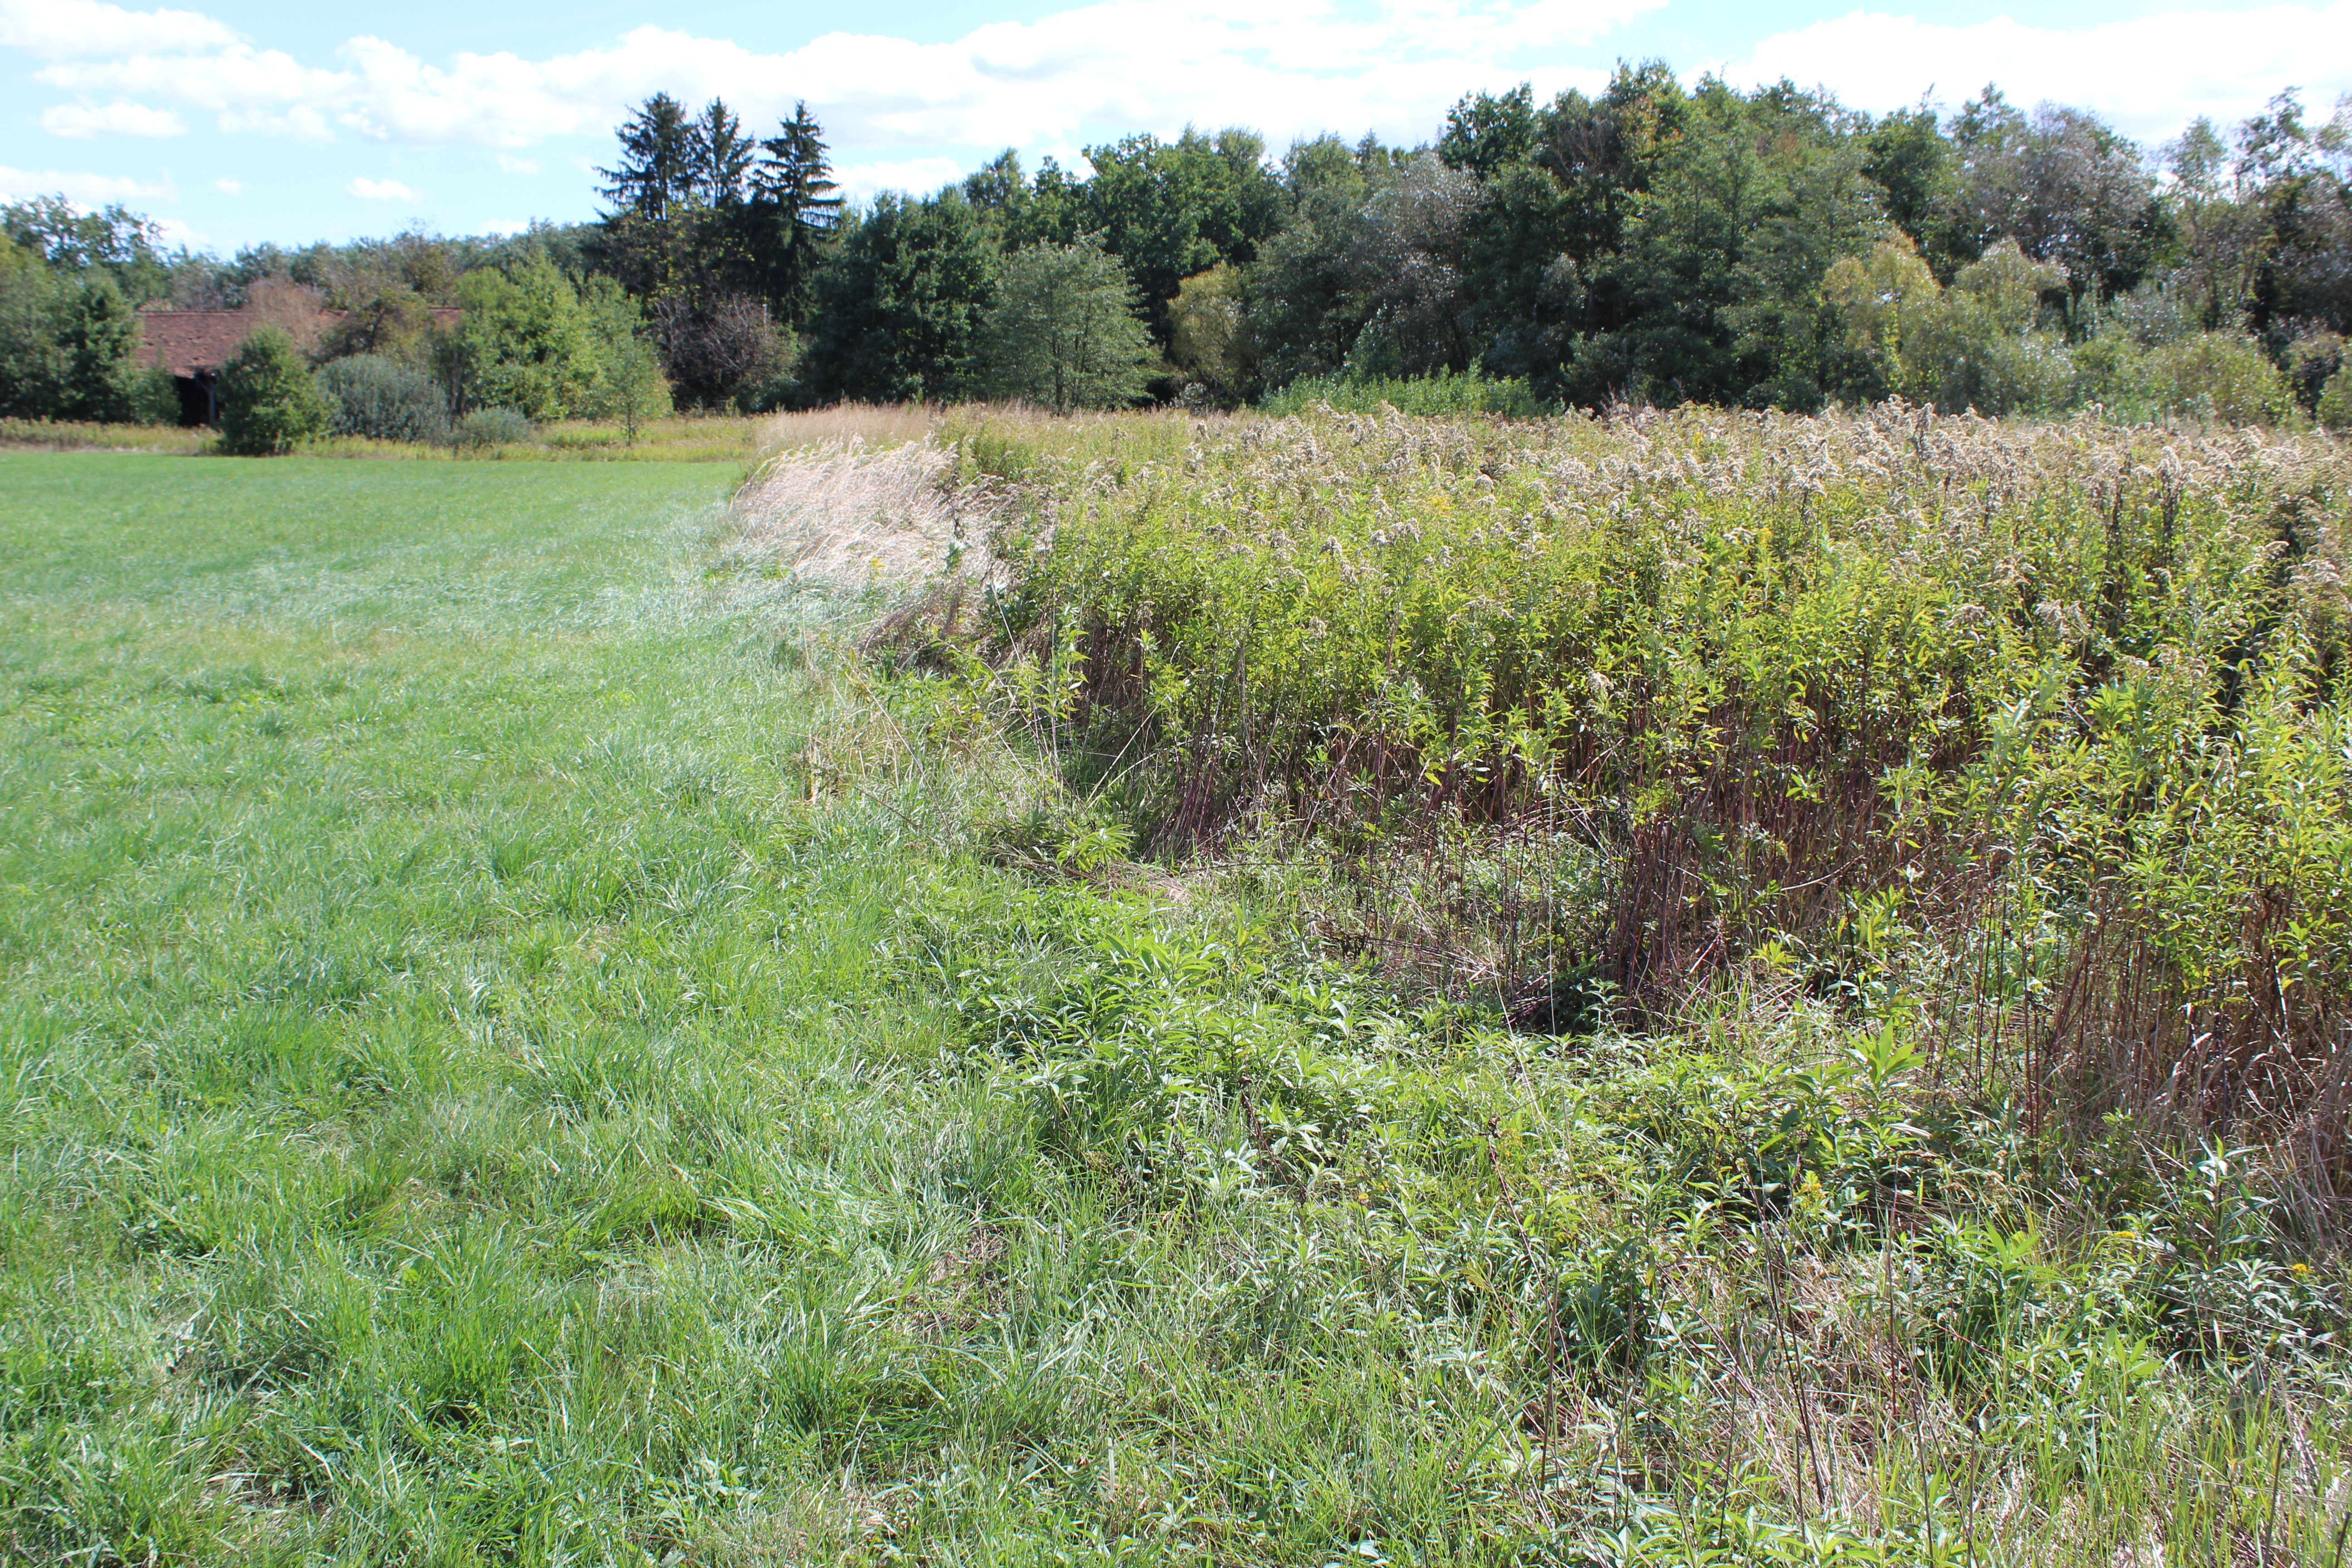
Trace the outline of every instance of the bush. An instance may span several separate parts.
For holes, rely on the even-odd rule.
[[[2200,333],[2151,349],[2137,365],[2137,392],[2153,413],[2200,418],[2233,425],[2273,424],[2284,416],[2289,400],[2283,374],[2252,338],[2233,333]]]
[[[459,447],[474,449],[528,441],[533,426],[525,416],[512,408],[489,408],[472,411],[457,421],[449,438],[452,444]]]
[[[150,426],[178,426],[182,416],[182,406],[176,382],[169,371],[160,366],[152,366],[137,374],[131,383],[131,416],[135,423]]]
[[[302,362],[289,335],[281,328],[262,325],[247,335],[222,371],[218,382],[223,449],[237,455],[268,455],[285,452],[301,441],[324,432],[330,411],[313,375]]]
[[[320,369],[316,379],[330,406],[330,428],[333,434],[405,442],[430,442],[445,439],[450,429],[444,395],[431,379],[417,371],[372,353],[333,361]]]
[[[1949,289],[1943,289],[1909,239],[1881,242],[1868,256],[1841,259],[1827,273],[1823,289],[1844,323],[1849,346],[1871,362],[1879,389],[1952,413],[1971,409],[1986,415],[2056,413],[2074,401],[2079,368],[2063,335],[2041,325],[2042,295],[2063,286],[2062,274],[2024,256],[2013,240],[2003,240],[1960,271]]]
[[[1443,373],[1419,377],[1382,377],[1345,374],[1301,379],[1265,398],[1260,405],[1269,414],[1297,415],[1324,404],[1338,412],[1372,415],[1383,403],[1404,414],[1421,416],[1493,414],[1517,417],[1538,417],[1559,410],[1538,396],[1524,379],[1488,377],[1475,370],[1462,373]]]
[[[2352,363],[2338,370],[2326,384],[2317,401],[2315,413],[2319,425],[2331,431],[2352,432]]]

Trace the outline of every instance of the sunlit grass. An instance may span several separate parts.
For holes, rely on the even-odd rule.
[[[582,420],[555,421],[536,428],[528,441],[467,447],[345,437],[320,437],[302,444],[301,456],[418,461],[559,460],[747,462],[758,456],[770,421],[764,416],[681,415],[644,422],[633,434],[620,425]],[[0,450],[129,451],[184,456],[215,453],[215,432],[174,426],[0,419]]]
[[[2336,1300],[2333,1262],[2293,1267],[2252,1244],[2228,1173],[2172,1173],[2124,1215],[2105,1175],[2065,1177],[2014,1127],[1927,1092],[1906,1060],[1803,997],[1727,1002],[1682,1037],[1516,1036],[1474,1008],[1415,1005],[1319,953],[1298,912],[1319,872],[1303,858],[1146,873],[1108,821],[951,682],[887,678],[845,651],[858,608],[764,572],[721,515],[731,470],[638,464],[157,462],[138,455],[5,454],[0,479],[0,1550],[31,1561],[1036,1563],[2051,1562],[2324,1560],[2341,1515],[2345,1411],[2305,1331]],[[1895,1171],[1908,1230],[1839,1205]],[[1776,1217],[1756,1191],[1797,1160],[1822,1178]]]

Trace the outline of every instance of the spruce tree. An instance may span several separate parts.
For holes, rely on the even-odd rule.
[[[832,176],[821,126],[803,101],[797,104],[793,117],[782,122],[780,134],[759,143],[764,154],[752,175],[755,216],[761,239],[758,247],[771,300],[782,321],[796,326],[806,319],[815,270],[844,205]]]
[[[658,224],[692,196],[698,171],[696,127],[688,121],[681,102],[664,92],[656,92],[617,132],[622,155],[616,166],[595,171],[611,184],[600,187],[600,194],[628,214]]]
[[[691,126],[692,185],[698,199],[720,210],[733,208],[743,202],[758,147],[743,132],[740,118],[728,110],[722,100],[714,98]]]
[[[64,363],[59,412],[64,417],[98,422],[126,422],[135,417],[140,367],[137,363],[141,331],[136,313],[110,275],[94,270],[85,281],[69,311],[61,342]]]

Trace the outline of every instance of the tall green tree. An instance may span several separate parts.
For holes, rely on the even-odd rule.
[[[1137,310],[1137,290],[1123,267],[1090,237],[1069,247],[1043,243],[1024,247],[1005,258],[993,306],[987,316],[982,344],[985,389],[992,395],[1040,403],[1057,412],[1125,405],[1141,397],[1159,359]]]
[[[65,374],[61,344],[68,292],[65,283],[36,250],[21,246],[0,229],[0,416],[39,419],[54,416]]]
[[[751,217],[758,237],[754,247],[767,297],[785,326],[799,326],[808,318],[815,278],[845,204],[830,169],[829,153],[821,126],[803,101],[781,126],[779,133],[758,143],[761,155],[751,175]]]
[[[1475,304],[1468,292],[1470,226],[1481,194],[1476,177],[1425,153],[1399,167],[1370,203],[1353,250],[1354,292],[1370,310],[1348,353],[1347,368],[1372,375],[1417,375],[1467,369],[1475,356]]]
[[[982,322],[994,294],[1000,254],[989,222],[957,189],[919,201],[886,193],[865,213],[847,219],[819,275],[804,375],[810,393],[821,400],[899,401],[937,399],[963,394],[972,386]]]
[[[69,311],[61,341],[64,358],[58,412],[63,417],[100,422],[127,422],[139,416],[142,368],[137,358],[142,335],[136,313],[110,273],[99,271],[86,279]]]
[[[680,101],[665,92],[655,92],[616,131],[621,153],[615,166],[595,171],[607,181],[599,193],[623,211],[648,222],[659,223],[695,197],[704,160],[698,148],[697,130]]]
[[[1279,228],[1284,204],[1280,182],[1266,165],[1264,141],[1253,132],[1230,128],[1212,137],[1189,129],[1172,144],[1144,133],[1086,152],[1095,174],[1085,188],[1081,233],[1098,232],[1105,248],[1125,263],[1141,289],[1154,335],[1164,342],[1168,328],[1167,306],[1181,280],[1222,261],[1244,266],[1255,258],[1259,246]]]
[[[134,305],[166,292],[174,266],[183,258],[166,255],[160,226],[116,204],[95,211],[84,210],[59,195],[47,195],[0,205],[0,233],[62,274],[79,278],[94,271],[106,271]]]
[[[688,141],[691,190],[697,202],[719,210],[730,210],[744,203],[757,152],[756,144],[743,133],[740,121],[719,99],[714,98],[692,124]]]
[[[451,392],[453,412],[462,414],[478,408],[511,408],[536,421],[561,419],[573,413],[590,398],[603,370],[602,345],[574,283],[543,255],[531,255],[506,269],[485,269],[468,275],[459,293],[466,311],[458,329],[438,342],[439,368]]]
[[[1466,171],[1483,180],[1507,167],[1527,163],[1537,142],[1538,126],[1530,84],[1524,83],[1498,97],[1484,91],[1460,100],[1449,111],[1436,152],[1449,166]]]
[[[1941,132],[1937,111],[1925,104],[1895,112],[1876,121],[1863,135],[1867,154],[1861,170],[1882,191],[1885,216],[1922,250],[1949,254],[1948,236],[1942,231],[1952,211],[1955,194],[1952,147]]]
[[[2026,257],[2056,266],[2065,278],[2064,292],[2077,306],[2128,291],[2147,275],[2161,242],[2161,219],[2151,173],[2138,147],[2091,114],[2052,105],[2027,115],[1990,86],[1957,113],[1951,126],[1955,168],[1950,266],[1964,265],[2004,238],[2014,240]]]
[[[651,301],[682,296],[692,299],[742,282],[746,254],[736,216],[751,152],[734,116],[716,99],[697,117],[667,93],[655,93],[616,132],[622,156],[614,167],[597,171],[607,181],[599,193],[614,205],[601,220],[599,262],[634,293]]]
[[[1250,334],[1265,384],[1279,387],[1301,377],[1334,374],[1341,368],[1375,305],[1363,264],[1370,219],[1367,205],[1393,180],[1394,163],[1388,150],[1370,141],[1354,149],[1334,136],[1296,142],[1286,154],[1280,174],[1286,205],[1279,229],[1260,246],[1258,259],[1245,270],[1244,291]]]

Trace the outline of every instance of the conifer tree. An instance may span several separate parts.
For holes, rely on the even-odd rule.
[[[655,93],[617,132],[622,155],[616,166],[595,171],[609,182],[599,193],[631,215],[658,224],[692,196],[701,159],[697,153],[697,126],[689,122],[680,102],[665,92]]]
[[[110,274],[94,270],[85,282],[70,311],[62,342],[65,363],[60,411],[67,417],[102,422],[126,421],[133,417],[139,372],[137,354],[141,333],[136,313]]]
[[[832,177],[821,126],[803,101],[796,104],[794,116],[782,122],[779,135],[759,142],[763,155],[753,173],[753,197],[761,231],[760,254],[771,298],[782,320],[795,326],[806,317],[814,274],[825,243],[838,220],[844,202]]]
[[[753,142],[744,134],[740,119],[715,97],[692,124],[690,145],[693,161],[693,184],[696,198],[713,207],[730,210],[744,201],[757,150]]]

